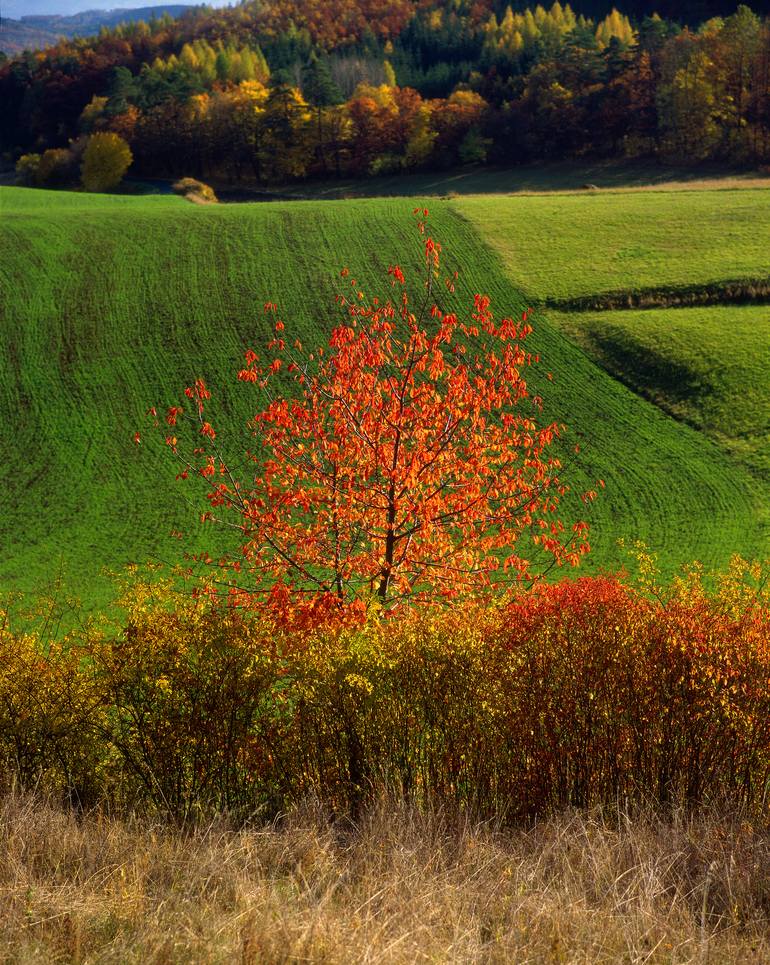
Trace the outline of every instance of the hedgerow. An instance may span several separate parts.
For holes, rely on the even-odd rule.
[[[57,644],[0,620],[0,761],[6,777],[23,787],[46,787],[91,803],[109,799],[115,807],[143,807],[181,819],[219,811],[270,816],[312,797],[337,813],[355,813],[375,797],[394,790],[419,805],[444,803],[481,815],[505,813],[512,821],[572,806],[588,807],[638,801],[680,807],[727,798],[749,808],[763,804],[770,780],[770,605],[761,570],[736,560],[728,574],[707,592],[696,569],[662,591],[615,577],[583,578],[523,591],[505,604],[423,609],[386,619],[372,612],[362,622],[297,630],[273,625],[263,613],[218,608],[208,600],[183,595],[168,581],[134,578],[123,601],[125,620],[120,630],[80,629]]]

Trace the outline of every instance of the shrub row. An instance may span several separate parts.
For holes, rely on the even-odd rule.
[[[17,184],[45,188],[73,187],[80,181],[86,191],[108,191],[118,186],[132,162],[132,153],[126,141],[114,132],[99,132],[70,142],[70,147],[48,149],[42,154],[33,153],[22,155],[16,163]]]
[[[125,625],[119,634],[91,627],[54,644],[0,619],[0,768],[19,785],[55,787],[84,803],[107,799],[117,806],[148,806],[181,818],[216,811],[273,814],[311,796],[337,812],[353,812],[383,789],[397,790],[418,802],[447,802],[481,815],[504,812],[514,819],[562,808],[644,800],[667,805],[730,797],[750,806],[762,804],[770,783],[770,605],[748,577],[759,574],[737,563],[715,591],[706,593],[696,572],[658,599],[615,578],[586,578],[539,587],[505,603],[408,614],[387,621],[372,615],[364,625],[293,631],[278,628],[261,616],[178,595],[168,583],[135,582],[125,602]]]
[[[549,299],[546,303],[548,307],[567,312],[610,311],[629,309],[640,309],[686,307],[733,304],[767,304],[770,299],[770,280],[758,278],[729,280],[699,285],[671,286],[630,291],[614,291],[568,299]]]

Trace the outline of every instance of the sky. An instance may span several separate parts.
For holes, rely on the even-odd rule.
[[[189,0],[0,0],[0,15],[13,19],[28,15],[68,15],[94,9],[134,8],[151,6],[157,3],[185,3]],[[234,0],[208,0],[209,6],[220,7],[230,5]]]

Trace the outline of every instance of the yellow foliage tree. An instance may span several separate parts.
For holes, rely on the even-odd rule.
[[[79,130],[84,133],[89,133],[95,130],[100,123],[104,126],[104,117],[105,111],[109,98],[105,96],[100,96],[94,95],[89,103],[83,110],[79,118],[78,123]]]
[[[544,37],[560,38],[576,28],[577,19],[569,3],[564,6],[556,0],[548,11],[541,5],[537,5],[533,12],[530,8],[515,14],[511,6],[507,7],[503,16],[499,23],[493,13],[485,27],[485,50],[515,59],[526,48],[530,48],[540,39]]]
[[[428,105],[424,104],[419,107],[406,147],[402,166],[409,168],[419,167],[427,162],[431,154],[438,133],[432,124],[432,113]]]
[[[595,34],[600,49],[606,48],[614,37],[624,46],[632,46],[636,41],[636,34],[627,16],[620,13],[617,9],[614,8],[598,26]]]
[[[105,191],[118,185],[132,162],[133,156],[129,146],[123,138],[113,132],[95,133],[90,137],[84,153],[81,168],[81,180],[87,191]]]

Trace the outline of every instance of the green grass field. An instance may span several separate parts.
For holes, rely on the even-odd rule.
[[[101,197],[5,188],[0,193],[3,229],[0,269],[0,417],[4,429],[0,481],[5,498],[0,514],[0,578],[7,587],[39,589],[63,568],[67,585],[94,605],[104,604],[112,591],[102,568],[151,559],[178,561],[185,548],[199,548],[210,535],[195,532],[196,511],[185,504],[171,465],[153,445],[133,446],[133,432],[144,427],[147,406],[170,404],[189,380],[202,375],[220,399],[221,442],[228,453],[242,446],[253,390],[234,381],[243,351],[266,337],[262,302],[278,301],[289,330],[308,344],[320,340],[338,316],[332,303],[340,267],[348,265],[369,292],[386,292],[385,270],[394,260],[416,269],[420,248],[410,219],[413,202],[402,198],[196,207],[176,198]],[[566,422],[583,452],[568,473],[576,491],[603,477],[607,487],[590,511],[593,547],[587,571],[620,565],[617,537],[641,538],[659,553],[665,571],[697,558],[709,566],[722,565],[733,551],[759,556],[768,550],[770,511],[761,460],[724,445],[705,400],[693,394],[688,411],[652,403],[605,371],[606,359],[586,350],[591,320],[586,316],[573,331],[564,321],[539,314],[530,345],[544,360],[531,382],[546,400],[546,416]],[[559,219],[557,198],[466,199],[431,203],[433,231],[445,248],[447,268],[460,267],[465,304],[477,290],[488,292],[498,313],[518,312],[535,293],[540,299],[619,284],[659,284],[664,277],[676,279],[744,277],[761,271],[768,192],[688,192],[680,208],[666,193],[582,197],[564,196]],[[764,431],[759,410],[769,391],[758,367],[739,405],[758,412],[750,431],[759,439]],[[682,365],[700,364],[683,330],[679,349]],[[620,245],[647,253],[605,261],[605,249]],[[671,230],[657,224],[665,216],[677,227],[676,241],[659,250]],[[721,227],[730,237],[723,250],[713,250]],[[191,534],[185,542],[170,536],[174,528]],[[624,378],[634,388],[659,401],[646,387]]]
[[[714,284],[727,280],[770,279],[770,189],[749,189],[730,191],[683,191],[612,194],[552,195],[507,198],[477,197],[458,199],[454,205],[498,254],[512,281],[534,301],[546,303],[608,292],[637,291],[662,287]]]
[[[733,456],[770,481],[770,307],[761,305],[582,313],[566,313],[548,316],[614,375],[679,420],[685,421],[713,438]]]

